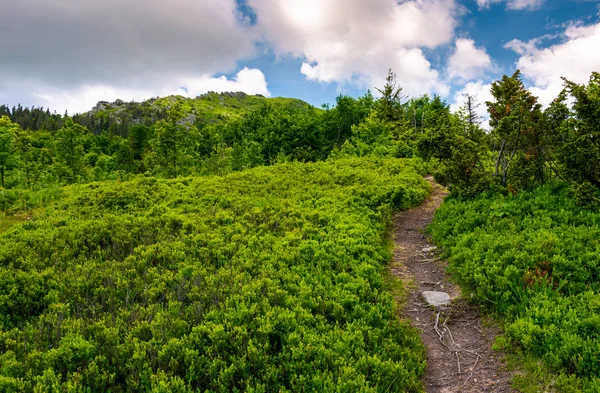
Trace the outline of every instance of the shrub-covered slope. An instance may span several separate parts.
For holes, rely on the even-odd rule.
[[[85,125],[91,130],[98,132],[108,130],[112,125],[114,130],[119,130],[135,124],[145,124],[150,125],[158,120],[166,118],[168,110],[177,104],[181,106],[183,120],[193,124],[199,125],[223,122],[230,119],[239,117],[268,103],[281,106],[290,105],[298,107],[311,107],[307,103],[298,99],[277,97],[278,98],[268,98],[258,95],[248,95],[242,92],[236,92],[216,93],[212,92],[193,98],[178,96],[157,97],[138,103],[118,100],[114,102],[100,102],[90,111],[75,117],[76,121]]]
[[[0,391],[139,392],[227,392],[231,391],[272,392],[298,391],[417,392],[422,389],[419,379],[424,368],[424,353],[416,332],[397,318],[392,297],[383,289],[383,266],[391,257],[384,243],[391,212],[421,203],[430,189],[410,160],[355,159],[313,164],[284,164],[217,177],[164,180],[142,178],[129,182],[109,182],[67,187],[37,218],[14,226],[0,236]]]
[[[544,360],[551,369],[561,373],[556,385],[563,391],[600,392],[600,213],[588,211],[576,206],[573,200],[567,197],[564,187],[545,186],[533,192],[521,192],[516,196],[482,196],[474,201],[464,202],[449,199],[438,211],[433,226],[434,237],[449,253],[450,270],[472,291],[475,300],[500,313],[506,319],[505,332],[509,342]]]

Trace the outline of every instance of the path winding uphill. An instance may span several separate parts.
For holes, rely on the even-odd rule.
[[[497,329],[482,326],[481,316],[477,308],[460,298],[460,289],[450,282],[444,270],[445,262],[436,257],[435,249],[423,234],[424,229],[432,220],[434,212],[440,205],[446,193],[441,186],[435,184],[431,198],[420,207],[398,214],[394,220],[394,238],[396,246],[391,272],[398,276],[412,289],[405,308],[406,317],[422,332],[422,339],[427,349],[427,366],[424,383],[426,391],[431,393],[478,392],[514,392],[510,386],[511,374],[506,371],[499,354],[494,352],[491,348]],[[447,303],[437,306],[431,306],[428,302]]]

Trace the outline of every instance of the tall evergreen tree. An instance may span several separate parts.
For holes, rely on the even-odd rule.
[[[510,180],[513,185],[520,187],[544,181],[544,153],[541,122],[542,116],[541,105],[537,102],[537,98],[526,89],[521,78],[521,74],[518,69],[512,76],[503,76],[502,80],[492,83],[491,92],[495,100],[486,102],[490,116],[491,135],[493,139],[496,154],[494,175],[502,185],[507,185]],[[508,179],[511,174],[512,179]]]
[[[375,88],[381,95],[375,106],[377,117],[385,121],[398,124],[402,122],[403,118],[403,102],[407,99],[402,93],[402,88],[397,81],[396,74],[390,69],[386,78],[386,82],[383,88]]]

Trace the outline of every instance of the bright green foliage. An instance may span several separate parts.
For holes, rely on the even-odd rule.
[[[55,170],[59,179],[67,183],[73,183],[79,181],[80,177],[84,175],[84,164],[83,159],[85,153],[83,143],[84,138],[87,131],[84,127],[74,122],[70,119],[66,119],[64,126],[56,132],[56,136],[54,146],[54,150],[56,158],[56,163]]]
[[[523,188],[538,184],[543,184],[545,177],[544,169],[545,164],[541,105],[537,103],[537,98],[528,91],[523,84],[520,73],[518,69],[511,77],[505,76],[499,81],[492,83],[491,93],[494,97],[494,101],[486,102],[490,116],[491,135],[494,154],[496,154],[494,175],[499,183],[504,186],[509,185],[518,188]]]
[[[7,116],[2,116],[0,119],[0,180],[1,178],[0,186],[5,187],[5,179],[7,172],[14,168],[17,164],[15,153],[15,141],[18,130],[18,126],[12,123]]]
[[[311,107],[299,106],[294,104],[284,105],[265,104],[259,108],[224,126],[215,126],[219,132],[223,132],[216,141],[233,148],[234,156],[240,159],[233,167],[237,170],[260,165],[267,165],[275,162],[280,154],[292,160],[304,162],[326,159],[329,149],[330,143],[326,142],[324,132],[320,122],[323,112]]]
[[[591,77],[588,85],[581,85],[565,80],[566,90],[574,100],[573,109],[573,114],[570,118],[566,116],[564,103],[566,95],[559,97],[550,109],[556,116],[558,125],[556,151],[558,160],[561,165],[561,169],[565,179],[571,182],[572,188],[579,200],[586,205],[600,208],[600,73],[594,72]]]
[[[396,75],[390,68],[385,84],[381,89],[377,88],[377,90],[382,96],[374,103],[370,117],[372,118],[371,124],[367,124],[367,129],[372,128],[373,122],[384,123],[390,131],[379,134],[383,137],[378,139],[375,151],[379,156],[383,150],[388,150],[390,157],[413,157],[414,137],[414,130],[408,126],[405,117],[406,105],[405,101],[407,97],[402,94],[402,89],[397,80]],[[372,133],[368,129],[366,133]]]
[[[53,153],[54,149],[53,137],[50,133],[44,132],[39,132],[19,131],[17,136],[16,147],[19,158],[18,173],[19,177],[16,185],[24,186],[29,189],[34,188],[40,184],[46,183],[45,180],[51,177],[52,167],[55,158]]]
[[[415,133],[423,133],[424,127],[425,113],[430,102],[430,98],[427,94],[417,98],[413,98],[407,101],[404,111],[405,121],[408,124],[415,130]]]
[[[238,92],[236,93],[209,93],[193,98],[189,98],[181,96],[170,96],[151,99],[140,103],[118,100],[112,103],[102,102],[90,112],[73,116],[74,120],[87,128],[92,132],[98,134],[105,132],[123,137],[127,137],[132,128],[140,124],[150,126],[160,120],[168,119],[170,109],[176,106],[180,106],[182,115],[190,123],[200,128],[206,124],[222,123],[238,118],[250,111],[257,109],[266,103],[286,105],[290,104],[307,107],[306,103],[300,100],[285,98],[267,98]],[[27,117],[17,113],[14,117],[25,124],[29,123]],[[52,117],[48,112],[47,117]]]
[[[61,119],[63,126],[55,132],[25,130],[19,132],[15,141],[17,154],[11,154],[10,179],[5,188],[22,188],[37,189],[58,184],[81,183],[111,179],[126,179],[142,173],[167,178],[194,175],[223,175],[233,171],[281,162],[294,161],[309,162],[327,159],[333,149],[352,137],[352,127],[361,122],[369,115],[375,101],[369,93],[358,99],[340,96],[335,107],[325,110],[317,109],[299,100],[285,99],[269,99],[237,93],[206,94],[193,100],[180,97],[168,97],[139,103],[100,103],[89,116],[95,117],[88,128],[84,127],[86,116]],[[46,116],[41,110],[16,110],[14,115],[29,126],[33,124],[27,113]]]
[[[377,118],[390,123],[400,125],[404,119],[404,109],[403,102],[406,98],[402,93],[402,88],[398,83],[395,73],[390,69],[386,78],[386,84],[381,89],[377,88],[377,91],[381,94],[381,98],[375,103],[374,107]]]
[[[465,105],[457,114],[451,114],[445,104],[436,97],[430,101],[426,96],[409,102],[407,115],[413,112],[411,123],[416,133],[418,155],[427,160],[435,159],[439,164],[436,179],[448,187],[455,196],[471,198],[490,188],[513,192],[517,190],[531,189],[557,179],[570,181],[582,201],[589,205],[597,204],[599,194],[596,177],[600,170],[598,166],[600,154],[595,146],[597,138],[593,136],[599,122],[597,113],[600,106],[600,96],[594,93],[597,89],[594,75],[589,86],[581,86],[565,81],[567,88],[544,112],[536,98],[524,86],[520,72],[516,71],[512,76],[505,76],[499,81],[493,83],[491,89],[494,100],[486,103],[490,117],[490,129],[487,133],[480,127],[473,97],[467,95]],[[575,104],[572,110],[566,104],[567,92],[574,98]]]
[[[367,156],[388,157],[403,157],[405,154],[412,157],[412,152],[411,148],[407,146],[406,142],[395,137],[394,135],[397,130],[396,125],[381,119],[375,115],[372,114],[359,124],[352,127],[352,137],[346,141],[340,150],[332,153],[332,157],[363,157]]]
[[[29,189],[36,183],[39,178],[41,170],[40,165],[41,158],[40,155],[41,151],[33,146],[33,138],[28,132],[18,132],[17,135],[15,148],[21,160],[21,168],[25,178],[25,184]]]
[[[185,165],[189,166],[193,165],[194,156],[189,154],[193,147],[192,143],[196,129],[191,124],[183,122],[183,107],[180,101],[173,107],[169,111],[167,120],[161,120],[156,123],[154,127],[154,138],[151,143],[153,152],[147,160],[154,168],[156,173],[161,174],[167,177],[176,177],[183,172],[181,168]],[[139,149],[143,142],[138,141],[136,137],[134,146]]]
[[[402,102],[407,98],[402,93],[402,87],[398,84],[395,74],[390,70],[386,79],[386,83],[381,89],[377,89],[382,96],[377,101],[373,102],[370,93],[358,100],[358,104],[366,102],[370,103],[370,112],[363,111],[364,115],[352,127],[348,137],[339,149],[335,148],[332,152],[331,157],[348,157],[355,156],[360,157],[372,155],[380,157],[413,157],[415,145],[417,126],[410,122],[406,117],[408,113],[416,113],[416,107],[420,106],[420,121],[423,122],[423,107],[429,103],[429,98],[425,96],[418,100],[411,100],[406,103]]]
[[[327,150],[341,147],[347,139],[353,135],[352,131],[352,127],[359,124],[369,116],[374,105],[375,101],[369,90],[365,95],[357,99],[347,96],[340,95],[336,99],[336,103],[335,107],[331,109],[327,107],[326,113],[324,113],[321,121],[323,129],[326,131],[324,137],[329,143]]]
[[[457,143],[458,124],[454,116],[450,113],[449,106],[441,100],[439,96],[435,96],[433,100],[428,99],[422,109],[422,128],[418,132],[417,148],[420,156],[427,160],[434,158],[440,160],[447,160],[452,158],[453,154],[453,145]]]
[[[419,156],[426,160],[437,160],[439,164],[435,177],[437,181],[447,186],[455,196],[472,197],[488,189],[491,181],[491,176],[489,172],[489,151],[487,147],[488,135],[474,122],[472,111],[462,111],[457,114],[450,113],[449,107],[437,96],[431,102],[425,101],[423,109],[423,130],[418,132],[417,149]]]
[[[544,360],[553,370],[572,377],[574,391],[597,392],[600,385],[600,241],[600,213],[582,210],[568,197],[564,186],[545,186],[533,192],[519,192],[517,196],[482,196],[471,202],[466,202],[450,199],[438,210],[433,226],[434,239],[449,252],[449,270],[472,292],[474,300],[499,313],[505,321],[505,331],[510,344],[516,345]]]
[[[155,99],[150,105],[159,108],[169,108],[177,103],[181,103],[184,116],[194,115],[196,124],[204,124],[217,123],[242,116],[246,113],[257,109],[267,104],[286,106],[288,105],[307,108],[311,106],[303,101],[291,98],[266,98],[259,95],[248,95],[241,92],[233,93],[223,93],[219,94],[214,92],[202,95],[195,98],[187,98],[180,96],[173,96]]]
[[[137,125],[132,127],[129,133],[128,137],[128,141],[132,151],[134,160],[141,161],[143,156],[146,151],[148,147],[149,140],[151,139],[151,128],[143,125]]]
[[[37,218],[12,227],[0,236],[0,392],[72,392],[292,392],[420,392],[425,356],[416,331],[397,318],[393,298],[384,290],[383,266],[391,257],[384,241],[392,210],[408,208],[422,202],[430,188],[409,160],[356,159],[314,164],[284,164],[215,177],[162,180],[146,177],[127,182],[107,182],[65,187]]]

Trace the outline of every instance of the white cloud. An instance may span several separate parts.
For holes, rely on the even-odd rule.
[[[234,92],[241,91],[250,94],[260,94],[266,96],[270,96],[264,73],[258,69],[251,69],[245,68],[240,71],[230,80],[223,76],[218,78],[214,78],[206,76],[199,78],[195,78],[183,80],[181,86],[187,90],[187,95],[192,96],[196,96],[210,91],[221,92]]]
[[[510,10],[536,10],[541,8],[545,1],[546,0],[476,0],[478,5],[480,9],[484,9],[489,8],[492,4],[496,4],[506,2],[506,8]]]
[[[408,94],[421,94],[426,91],[444,94],[449,90],[423,53],[422,48],[435,48],[451,41],[462,9],[454,0],[410,0],[399,2],[395,0],[247,0],[257,14],[259,26],[277,54],[281,56],[291,55],[305,60],[300,71],[309,79],[322,82],[351,83],[366,87],[381,86],[390,67],[395,71],[400,83]]]
[[[534,38],[526,42],[516,39],[514,39],[504,45],[505,48],[513,50],[516,53],[520,55],[524,55],[531,52],[535,51],[540,43],[542,42],[543,38]]]
[[[69,0],[21,0],[5,8],[0,15],[0,36],[11,38],[0,40],[0,49],[3,59],[0,63],[0,72],[23,76],[28,74],[67,85],[102,82],[109,79],[118,81],[129,80],[133,77],[147,80],[151,78],[163,78],[167,69],[173,74],[211,74],[233,69],[240,58],[254,55],[255,30],[243,24],[237,13],[235,0],[171,0],[167,7],[162,0],[103,0],[91,1]]]
[[[270,96],[265,76],[260,70],[244,68],[235,75],[231,80],[223,76],[215,78],[207,75],[194,78],[174,80],[170,83],[145,89],[137,89],[110,86],[105,84],[84,85],[76,88],[67,90],[50,87],[30,87],[34,90],[35,104],[51,108],[62,114],[66,109],[71,114],[89,111],[98,101],[113,101],[118,98],[127,101],[142,101],[156,96],[179,95],[193,97],[209,91],[221,92],[230,91],[242,91],[248,94],[261,94],[265,96]]]
[[[476,0],[478,5],[479,9],[486,9],[488,8],[493,4],[499,3],[505,0]]]
[[[545,0],[509,0],[507,4],[507,9],[520,10],[536,10],[541,8]]]
[[[473,40],[467,39],[457,39],[454,52],[449,59],[448,64],[448,74],[451,79],[468,80],[473,80],[482,77],[486,72],[494,69],[493,63],[485,48],[477,48]]]
[[[540,103],[547,105],[556,97],[563,87],[562,76],[577,83],[586,83],[589,79],[591,72],[600,70],[600,23],[588,25],[574,25],[567,27],[563,34],[564,42],[544,48],[538,48],[539,41],[531,41],[527,43],[516,40],[509,42],[506,46],[521,55],[517,63],[517,67],[533,86],[529,89],[540,98]]]
[[[493,101],[494,99],[491,93],[491,85],[480,80],[467,83],[461,90],[456,92],[453,98],[453,101],[450,107],[452,111],[457,112],[465,103],[465,94],[471,95],[475,98],[475,102],[477,106],[475,111],[482,121],[481,126],[489,130],[489,115],[487,111],[486,101]]]
[[[82,109],[77,100],[66,96],[82,97],[87,101],[101,92],[105,94],[122,93],[130,97],[149,92],[156,96],[168,87],[172,81],[203,79],[208,75],[231,72],[236,69],[238,60],[255,56],[255,42],[259,38],[255,28],[248,25],[238,13],[235,0],[170,0],[167,5],[163,0],[98,0],[92,1],[70,0],[18,0],[0,12],[0,45],[0,95],[29,104],[33,102],[32,94],[55,97],[57,91],[66,97],[61,102],[72,102],[74,108]]]

